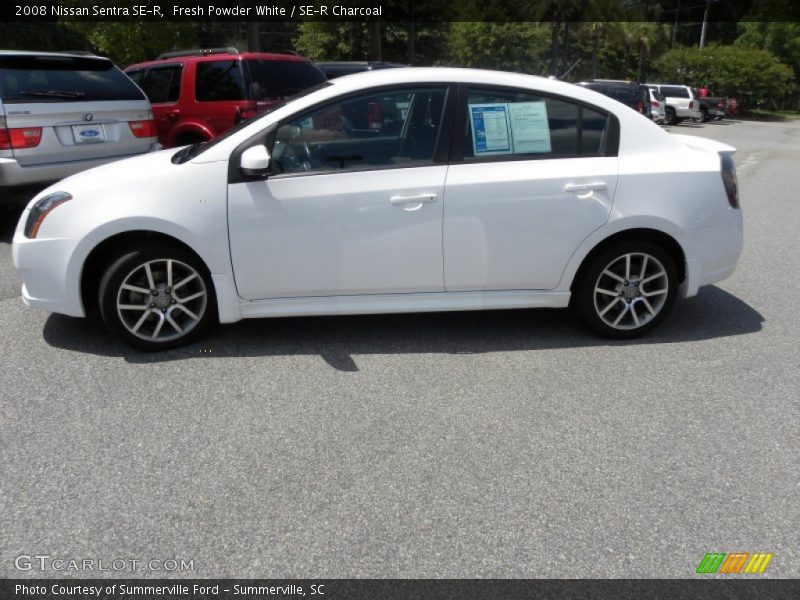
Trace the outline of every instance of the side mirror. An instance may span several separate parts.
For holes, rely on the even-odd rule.
[[[243,152],[240,158],[240,170],[245,176],[262,177],[266,177],[268,173],[270,158],[270,154],[264,145],[260,144],[247,149]]]

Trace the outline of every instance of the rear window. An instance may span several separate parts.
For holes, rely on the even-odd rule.
[[[687,89],[682,87],[674,86],[661,86],[661,93],[665,96],[670,97],[689,98],[689,94]]]
[[[326,77],[321,70],[309,62],[301,61],[284,61],[249,59],[246,62],[250,74],[252,99],[263,100],[281,98],[295,95],[303,90],[319,84],[326,81]]]
[[[197,101],[223,101],[242,100],[247,99],[244,90],[242,72],[238,60],[227,60],[225,61],[217,61],[201,62],[197,64],[195,88],[196,97]]]
[[[131,80],[108,60],[84,57],[73,57],[1,56],[0,61],[0,96],[4,103],[33,103],[85,101],[145,100],[143,94]]]

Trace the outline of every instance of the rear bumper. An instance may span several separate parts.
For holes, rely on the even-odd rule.
[[[688,297],[696,295],[700,286],[716,283],[730,277],[736,269],[743,247],[743,224],[741,209],[730,209],[722,223],[712,227],[689,231],[683,234],[679,240],[686,254],[686,276],[679,291],[682,297]]]
[[[20,186],[45,183],[59,180],[79,172],[93,168],[111,162],[162,149],[159,143],[153,143],[146,152],[138,154],[109,157],[98,159],[71,161],[38,165],[22,166],[13,158],[0,158],[0,188]]]

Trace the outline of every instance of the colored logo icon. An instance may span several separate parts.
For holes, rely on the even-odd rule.
[[[764,572],[767,566],[773,557],[773,553],[755,553],[751,554],[746,552],[726,553],[719,552],[715,553],[706,553],[704,557],[696,569],[696,573],[705,574],[717,573],[726,574],[736,574],[740,573],[753,574],[759,574]]]

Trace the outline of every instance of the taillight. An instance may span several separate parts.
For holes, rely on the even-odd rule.
[[[660,107],[660,103],[657,101],[653,100],[652,102],[651,100],[651,106],[656,108]]]
[[[154,120],[143,120],[141,121],[133,121],[129,122],[130,128],[135,137],[139,138],[150,137],[155,137],[157,134],[156,125]]]
[[[729,204],[732,208],[736,209],[740,208],[738,190],[738,185],[735,165],[731,156],[727,154],[720,154],[721,166],[721,174]]]
[[[688,107],[689,109],[693,109],[694,104],[693,101],[690,101]]]
[[[240,119],[242,120],[246,120],[252,118],[257,115],[257,111],[254,109],[244,109],[239,112]]]
[[[42,132],[42,127],[33,127],[31,128],[11,128],[13,129],[0,128],[0,149],[21,149],[32,148],[38,146],[41,140]]]

